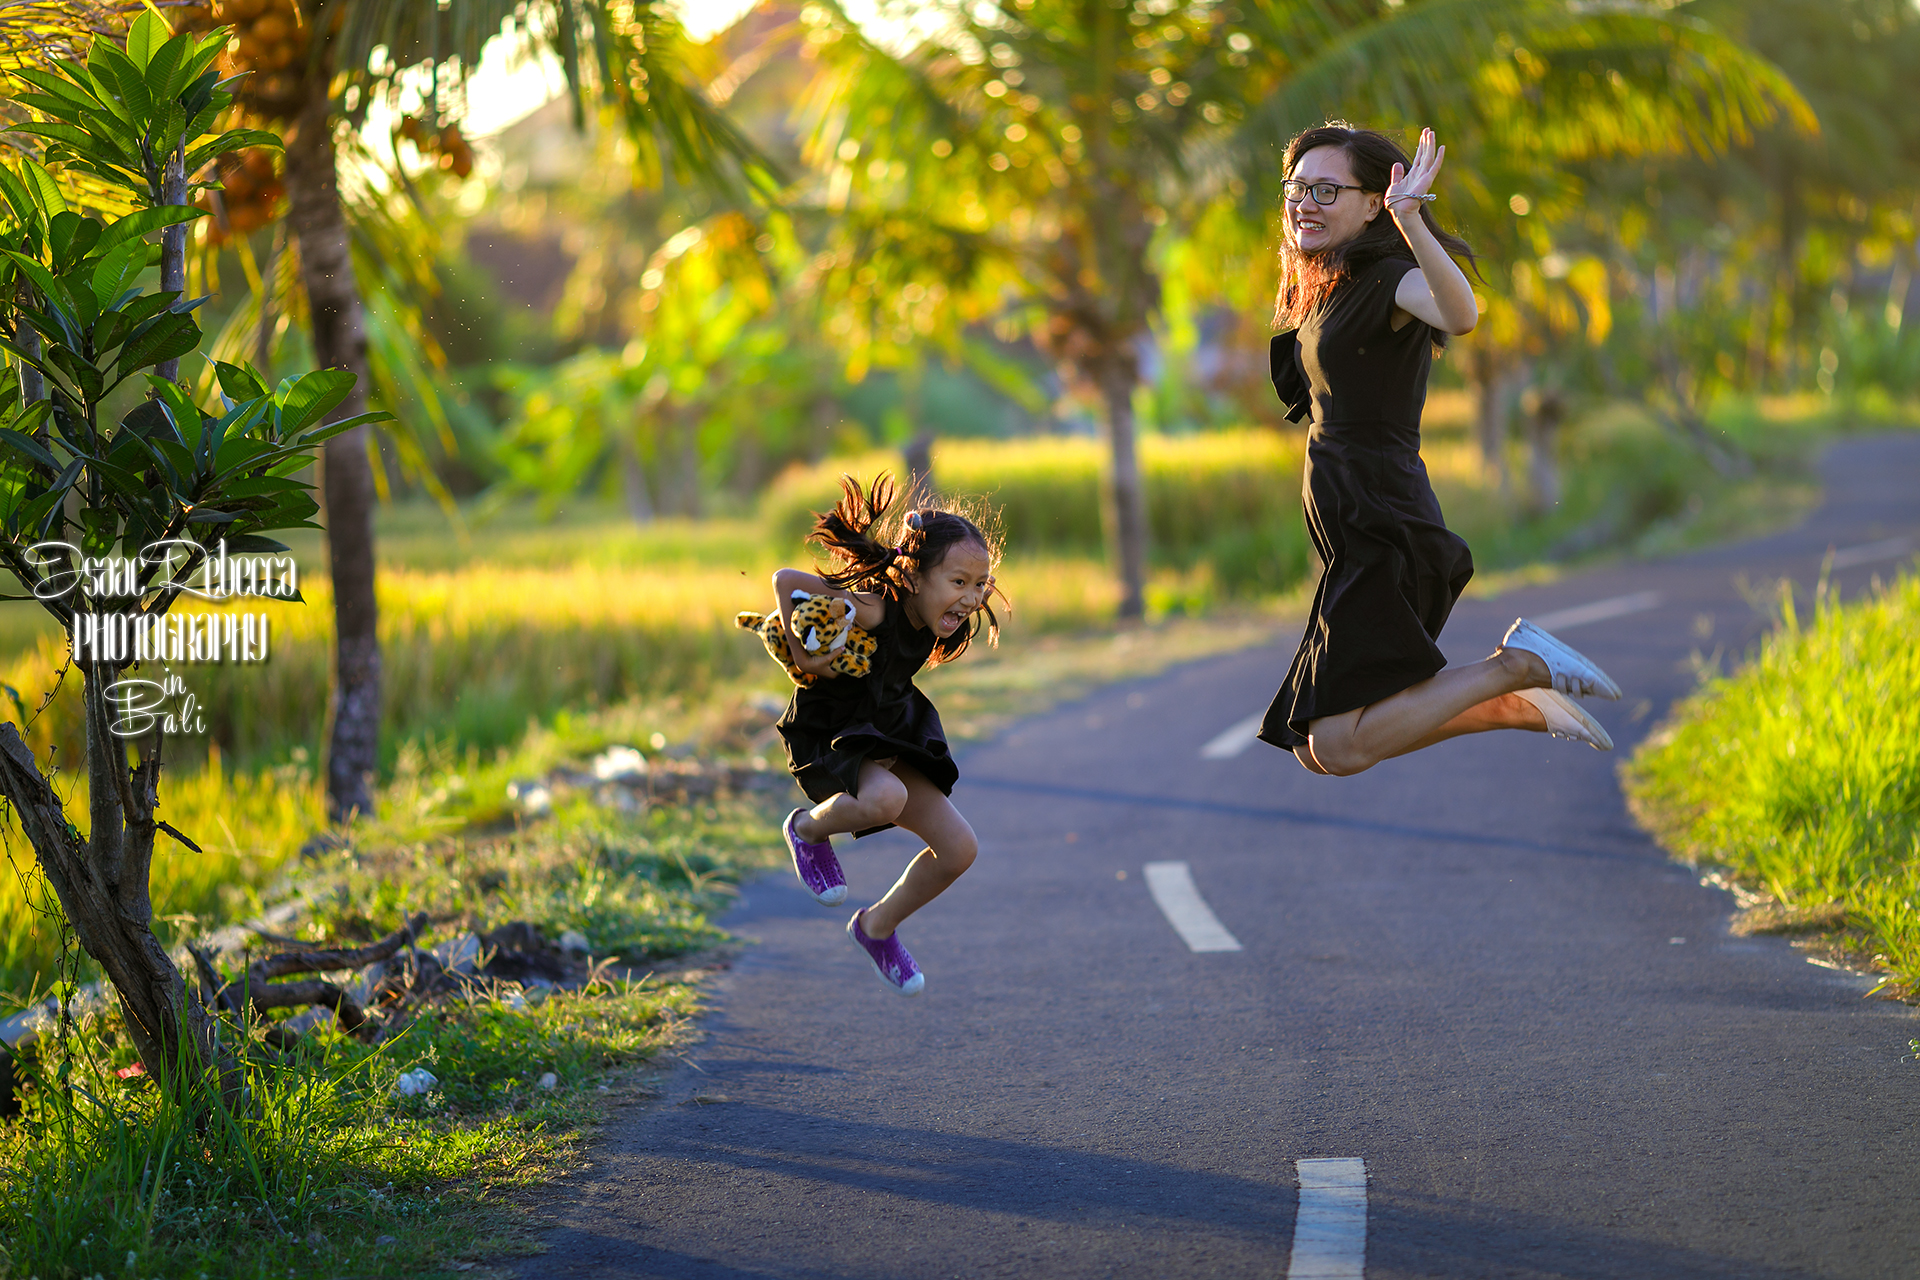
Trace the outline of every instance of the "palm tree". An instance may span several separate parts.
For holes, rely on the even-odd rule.
[[[402,76],[426,70],[434,86],[429,113],[451,117],[457,89],[478,65],[484,45],[508,32],[557,56],[568,78],[579,120],[588,102],[609,104],[638,141],[642,164],[689,179],[720,182],[754,160],[754,150],[709,103],[685,68],[680,25],[652,0],[454,0],[445,4],[398,4],[372,0],[273,0],[268,4],[220,1],[184,11],[189,25],[238,22],[236,68],[253,72],[240,96],[251,114],[285,123],[285,189],[316,364],[357,374],[356,389],[341,414],[362,412],[370,373],[365,308],[353,267],[348,217],[341,201],[337,131],[355,128],[375,99],[398,100]],[[363,427],[328,441],[320,472],[336,616],[336,647],[327,770],[328,812],[338,821],[372,810],[370,781],[377,766],[382,704],[372,519],[376,493],[370,439]],[[426,121],[436,138],[444,135],[449,118]]]
[[[840,250],[823,252],[821,273],[847,313],[895,315],[928,260],[966,261],[971,275],[946,284],[996,309],[1001,324],[1025,329],[1103,409],[1111,457],[1108,494],[1124,618],[1142,614],[1148,531],[1135,443],[1134,395],[1159,298],[1158,252],[1225,204],[1266,228],[1284,141],[1299,129],[1343,113],[1389,124],[1434,124],[1455,141],[1515,125],[1507,135],[1544,167],[1563,157],[1720,146],[1797,97],[1776,69],[1710,29],[1653,5],[1583,6],[1564,0],[1242,0],[1232,7],[1198,0],[1016,0],[1000,7],[942,4],[918,48],[899,57],[869,41],[840,11],[810,4],[808,44],[817,60],[811,154],[819,176],[808,198],[840,218]]]

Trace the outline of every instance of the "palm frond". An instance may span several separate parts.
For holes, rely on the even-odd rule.
[[[584,126],[590,104],[611,104],[645,150],[645,160],[682,178],[732,191],[742,186],[769,188],[776,167],[709,98],[692,64],[684,30],[671,11],[653,0],[614,4],[604,0],[455,0],[451,4],[392,3],[387,0],[333,0],[346,8],[343,23],[332,45],[335,65],[371,79],[371,92],[394,94],[401,73],[425,66],[455,91],[464,87],[489,43],[510,30],[524,41],[528,55],[551,54],[559,63],[567,81],[577,124]]]
[[[1381,12],[1300,58],[1274,93],[1250,111],[1234,142],[1244,155],[1271,160],[1295,132],[1347,113],[1391,127],[1431,124],[1444,129],[1479,131],[1527,120],[1543,161],[1677,150],[1718,151],[1746,138],[1752,128],[1784,116],[1804,128],[1815,127],[1805,100],[1776,66],[1701,22],[1637,0],[1426,0]]]

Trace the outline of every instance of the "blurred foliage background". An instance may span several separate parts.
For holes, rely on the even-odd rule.
[[[410,760],[512,752],[569,716],[781,686],[779,672],[729,629],[733,609],[764,606],[769,571],[809,560],[799,535],[839,473],[892,469],[1002,506],[1015,611],[1010,638],[1287,598],[1313,571],[1297,505],[1302,431],[1282,420],[1267,378],[1283,145],[1296,130],[1342,116],[1412,136],[1431,124],[1450,148],[1436,212],[1477,248],[1482,324],[1436,363],[1425,428],[1427,461],[1449,515],[1489,571],[1619,551],[1652,552],[1786,518],[1812,500],[1808,458],[1831,432],[1920,420],[1920,123],[1901,67],[1920,65],[1920,11],[1911,0],[1662,0],[1595,7],[1558,0],[1044,0],[887,6],[858,24],[830,0],[729,10],[593,0],[457,0],[428,9],[359,0],[155,0],[174,22],[234,27],[230,65],[253,76],[242,103],[259,120],[281,119],[313,85],[316,48],[335,61],[325,119],[366,332],[370,401],[395,415],[366,445],[376,488],[382,779]],[[174,758],[210,760],[212,783],[179,792],[257,873],[296,848],[313,822],[335,631],[323,540],[297,543],[308,604],[275,605],[275,661],[193,673],[211,728]],[[207,294],[208,355],[286,371],[315,358],[285,158],[262,150],[231,158],[195,232],[189,290]],[[38,748],[78,740],[59,686],[66,640],[19,605],[0,616],[0,681],[20,692]],[[0,12],[0,70],[48,57],[47,23],[115,39],[128,4],[35,0]],[[62,174],[73,200],[90,199],[86,174]],[[38,155],[34,136],[7,130],[6,144]],[[33,116],[10,96],[3,125]]]

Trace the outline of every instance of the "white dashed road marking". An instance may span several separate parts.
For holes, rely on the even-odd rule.
[[[1146,863],[1144,873],[1151,896],[1177,933],[1193,952],[1225,952],[1242,950],[1241,945],[1221,923],[1201,896],[1193,882],[1188,864],[1180,861]]]
[[[1256,740],[1264,719],[1264,712],[1252,716],[1230,727],[1208,742],[1201,750],[1200,754],[1203,759],[1213,760],[1234,758],[1245,752]]]
[[[1538,615],[1528,619],[1536,626],[1547,631],[1559,631],[1650,610],[1658,606],[1662,599],[1660,592],[1644,591],[1629,595],[1611,598]]]
[[[1363,1280],[1367,1206],[1367,1179],[1364,1161],[1358,1158],[1324,1158],[1298,1160],[1299,1198],[1288,1280]]]
[[[1872,562],[1897,558],[1905,554],[1915,546],[1915,539],[1910,535],[1838,550],[1832,554],[1831,565],[1832,569],[1844,569]]]

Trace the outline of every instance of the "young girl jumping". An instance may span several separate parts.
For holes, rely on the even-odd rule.
[[[925,978],[895,932],[903,921],[950,886],[973,862],[977,848],[973,830],[948,799],[958,776],[935,707],[912,682],[919,668],[960,657],[983,624],[990,644],[998,644],[998,620],[989,606],[998,541],[964,514],[930,503],[893,518],[894,483],[882,475],[864,493],[850,476],[842,479],[843,497],[832,510],[818,516],[810,540],[825,548],[836,567],[819,575],[783,567],[772,579],[794,662],[820,680],[797,690],[777,727],[786,743],[790,770],[814,806],[793,810],[783,828],[798,877],[821,904],[838,905],[848,890],[830,838],[848,832],[860,837],[898,824],[927,843],[881,900],[853,914],[847,935],[866,952],[882,980],[906,996],[920,993]],[[852,602],[855,622],[878,642],[869,674],[858,678],[831,673],[832,653],[809,654],[792,638],[792,592],[839,596]]]
[[[1620,697],[1620,690],[1596,665],[1524,619],[1517,620],[1490,658],[1450,671],[1435,641],[1474,568],[1467,544],[1447,529],[1419,454],[1419,427],[1432,355],[1450,334],[1466,334],[1478,320],[1474,293],[1452,255],[1473,256],[1464,241],[1441,232],[1426,207],[1445,152],[1425,129],[1413,159],[1382,133],[1335,123],[1305,131],[1290,142],[1285,158],[1283,276],[1274,323],[1287,331],[1272,340],[1272,376],[1292,420],[1311,414],[1303,498],[1308,531],[1324,567],[1302,642],[1258,735],[1318,774],[1344,776],[1461,734],[1508,728],[1550,732],[1610,750],[1608,734],[1566,695]]]

